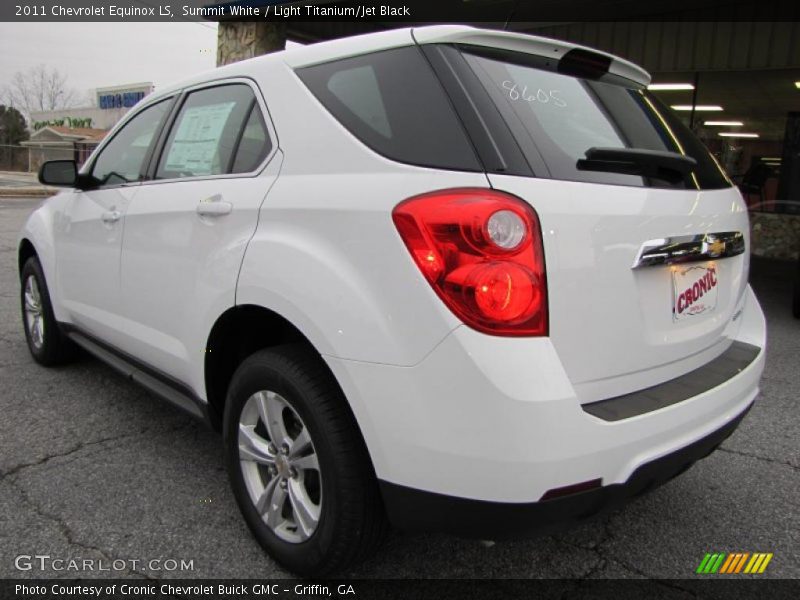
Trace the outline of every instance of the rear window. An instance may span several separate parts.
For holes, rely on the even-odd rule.
[[[359,140],[383,156],[401,162],[424,166],[454,170],[478,171],[482,169],[469,140],[441,85],[417,47],[405,47],[298,69],[297,74],[310,90],[332,115]]]
[[[624,185],[702,189],[716,189],[730,186],[728,179],[703,145],[675,115],[645,90],[605,81],[585,79],[542,68],[541,60],[523,54],[492,51],[490,56],[472,47],[462,48],[463,56],[484,86],[517,139],[536,175],[555,179]],[[623,173],[579,169],[578,161],[585,158],[585,152],[592,147],[628,148],[674,152],[686,155],[698,161],[692,172],[677,183]]]

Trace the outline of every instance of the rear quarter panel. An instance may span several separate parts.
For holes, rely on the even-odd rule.
[[[271,309],[294,323],[324,356],[409,366],[418,362],[459,323],[437,297],[414,264],[393,223],[391,213],[396,204],[413,195],[451,187],[474,186],[489,187],[483,173],[453,172],[406,165],[385,159],[362,144],[328,113],[288,66],[275,61],[258,75],[285,159],[280,176],[262,206],[258,228],[246,252],[237,288],[237,304],[255,304]]]

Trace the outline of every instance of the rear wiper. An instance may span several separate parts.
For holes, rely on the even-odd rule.
[[[678,153],[631,148],[622,148],[592,147],[585,152],[586,159],[579,159],[576,165],[579,170],[611,172],[636,175],[663,180],[672,183],[676,183],[680,181],[696,167],[697,163],[695,159]]]

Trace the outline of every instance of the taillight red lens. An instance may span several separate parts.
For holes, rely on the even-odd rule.
[[[493,190],[469,188],[438,191],[414,197],[399,204],[393,211],[394,222],[404,242],[422,273],[449,308],[469,326],[486,333],[510,336],[542,336],[548,333],[547,294],[541,231],[537,215],[531,206],[515,196]]]

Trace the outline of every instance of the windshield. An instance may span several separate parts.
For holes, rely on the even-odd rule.
[[[731,183],[703,145],[677,117],[644,89],[613,82],[585,79],[544,69],[541,60],[524,54],[492,52],[490,57],[474,47],[462,48],[463,56],[482,83],[517,139],[537,177],[622,185],[711,189],[729,187]],[[585,152],[593,147],[628,148],[678,153],[693,159],[698,163],[694,169],[676,182],[624,173],[582,169],[578,161],[586,158]]]

